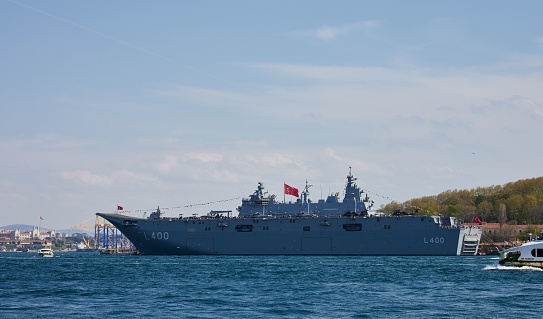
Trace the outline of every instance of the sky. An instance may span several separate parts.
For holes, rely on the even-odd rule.
[[[0,226],[19,223],[63,230],[79,223],[93,224],[96,212],[114,212],[119,204],[131,215],[140,216],[159,206],[167,216],[205,215],[211,210],[233,210],[263,182],[268,192],[283,199],[283,183],[302,189],[307,179],[313,201],[344,189],[349,169],[378,208],[393,201],[401,202],[450,190],[492,186],[543,175],[543,26],[541,1],[219,1],[54,1],[0,0]]]

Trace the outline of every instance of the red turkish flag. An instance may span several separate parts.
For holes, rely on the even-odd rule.
[[[299,197],[298,189],[288,185],[288,184],[285,183],[284,186],[284,193],[288,195],[293,195],[291,196]]]
[[[117,206],[117,210],[118,210],[122,211],[123,209],[123,207],[121,206]]]

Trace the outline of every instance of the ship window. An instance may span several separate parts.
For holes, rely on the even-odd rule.
[[[310,226],[303,226],[303,231],[310,231]]]
[[[362,224],[343,224],[343,229],[346,231],[361,231],[362,229]]]
[[[236,231],[241,232],[252,232],[253,230],[253,225],[249,225],[251,224],[247,225],[238,225],[235,227]]]
[[[532,249],[531,251],[531,255],[534,257],[543,257],[543,249]]]

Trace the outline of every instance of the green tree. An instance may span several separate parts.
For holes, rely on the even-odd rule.
[[[483,201],[478,205],[476,209],[476,213],[482,221],[489,222],[493,222],[497,221],[497,219],[493,214],[493,206],[490,202],[486,201]]]
[[[518,223],[543,223],[543,177],[539,177],[508,183],[502,186],[498,185],[487,187],[479,187],[469,190],[448,190],[436,195],[414,198],[402,203],[394,201],[381,207],[381,212],[391,213],[397,210],[403,210],[421,215],[426,215],[440,213],[464,218],[471,217],[476,214],[485,222]]]

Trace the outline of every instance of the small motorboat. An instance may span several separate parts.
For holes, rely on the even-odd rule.
[[[41,257],[54,257],[54,254],[52,249],[48,248],[43,248],[39,250],[38,253]]]
[[[510,248],[506,250],[500,252],[500,258],[499,263],[500,265],[521,267],[526,266],[541,268],[543,268],[543,240],[537,240],[533,241],[530,241],[519,246]]]

